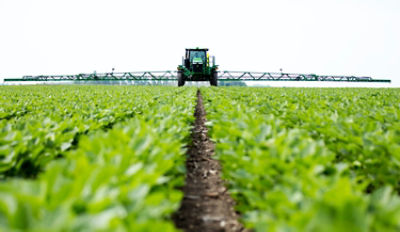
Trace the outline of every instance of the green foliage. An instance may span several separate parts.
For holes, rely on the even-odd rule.
[[[63,157],[66,151],[76,148],[80,136],[99,130],[105,130],[110,128],[115,124],[133,117],[149,107],[157,105],[161,98],[172,98],[175,91],[168,91],[164,88],[148,88],[119,86],[115,87],[99,86],[49,86],[17,87],[11,86],[0,89],[1,100],[3,105],[0,112],[12,112],[13,116],[8,120],[4,119],[0,121],[0,177],[14,176],[31,177],[36,175],[50,161],[57,157]],[[8,108],[16,102],[14,110]],[[24,101],[31,104],[26,105]],[[19,112],[26,112],[25,115]]]
[[[244,223],[257,231],[400,231],[400,203],[399,194],[400,159],[399,155],[400,143],[399,104],[400,94],[399,90],[381,89],[306,89],[242,88],[203,88],[202,92],[205,100],[211,135],[216,142],[216,153],[222,164],[224,177],[232,194],[238,203],[237,210],[242,213]]]
[[[196,88],[112,86],[8,86],[0,89],[0,231],[176,231],[169,217],[178,207],[183,194],[178,188],[183,185],[185,146],[188,142],[196,98]],[[395,89],[299,89],[257,88],[202,88],[211,138],[216,141],[216,156],[222,163],[224,178],[247,227],[260,231],[400,231],[400,181],[400,110],[399,106],[400,92]]]
[[[54,125],[43,130],[43,137],[47,133],[53,132],[54,141],[66,141],[59,138],[64,136],[65,128],[58,133],[53,127],[63,127],[64,122],[75,125],[86,126],[90,132],[80,136],[77,146],[73,149],[64,149],[62,145],[49,148],[55,151],[63,150],[63,158],[52,159],[42,164],[43,170],[35,179],[8,178],[0,183],[0,231],[176,231],[169,217],[176,210],[182,197],[179,187],[183,185],[184,169],[184,150],[190,131],[195,103],[195,88],[135,87],[57,87],[39,88],[45,91],[62,90],[56,98],[62,97],[65,102],[59,105],[63,112],[72,110],[70,100],[79,97],[72,93],[79,90],[80,96],[88,106],[78,106],[79,111],[89,115],[86,121],[81,122],[77,119],[71,120],[56,113],[45,118],[50,118]],[[101,122],[109,120],[119,113],[132,111],[135,107],[135,115],[115,123],[112,128],[102,129]],[[42,150],[38,155],[26,158],[36,162],[44,155]],[[91,98],[92,93],[103,90],[102,97]],[[33,87],[24,91],[34,91],[39,90]],[[17,147],[23,139],[16,141]],[[33,146],[28,150],[40,149]],[[45,147],[50,144],[40,144]]]

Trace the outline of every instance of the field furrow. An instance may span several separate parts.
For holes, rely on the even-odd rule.
[[[174,216],[175,225],[182,230],[189,232],[211,232],[216,231],[237,232],[244,231],[243,225],[238,222],[238,216],[234,209],[234,201],[230,196],[220,176],[221,167],[218,161],[213,159],[214,153],[214,143],[208,138],[208,130],[206,126],[206,113],[204,109],[203,100],[199,90],[197,93],[197,103],[195,111],[195,120],[191,136],[192,140],[188,149],[186,164],[186,180],[183,188],[184,196],[179,209]]]

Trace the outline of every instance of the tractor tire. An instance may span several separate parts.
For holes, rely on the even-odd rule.
[[[184,86],[185,82],[185,80],[183,76],[183,73],[182,72],[178,72],[177,74],[178,82],[178,87],[183,86]]]
[[[218,73],[215,71],[213,71],[211,76],[210,83],[211,86],[218,86]]]

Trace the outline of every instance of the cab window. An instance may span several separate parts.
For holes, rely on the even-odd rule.
[[[190,62],[193,62],[193,59],[196,58],[201,58],[204,64],[205,62],[206,56],[205,51],[191,51],[190,54]]]

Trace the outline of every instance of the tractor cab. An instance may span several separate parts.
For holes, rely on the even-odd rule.
[[[203,65],[208,65],[208,59],[207,53],[208,49],[202,49],[196,48],[194,49],[186,49],[186,55],[185,53],[184,63],[186,68],[195,72],[201,72],[203,68]]]

